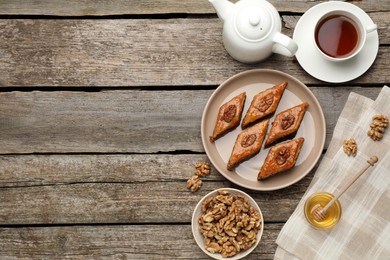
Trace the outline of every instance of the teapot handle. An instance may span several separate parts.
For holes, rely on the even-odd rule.
[[[272,51],[279,54],[290,57],[294,56],[298,49],[298,44],[289,37],[281,33],[277,32],[276,32],[273,38],[273,42],[275,43],[273,46]]]

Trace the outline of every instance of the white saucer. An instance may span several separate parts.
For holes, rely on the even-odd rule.
[[[294,31],[293,38],[299,46],[296,56],[297,60],[304,70],[312,76],[320,80],[333,83],[338,83],[350,81],[360,76],[368,70],[376,58],[379,46],[378,32],[376,31],[367,34],[366,42],[361,52],[353,58],[347,61],[341,62],[331,62],[322,57],[315,48],[311,32],[314,30],[315,23],[320,17],[325,12],[337,9],[351,11],[367,25],[374,23],[368,15],[360,8],[350,3],[335,1],[330,1],[316,5],[305,12],[298,22]]]

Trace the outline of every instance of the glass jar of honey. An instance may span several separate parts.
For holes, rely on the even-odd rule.
[[[323,208],[334,198],[333,194],[325,192],[318,192],[311,195],[306,201],[304,207],[304,213],[307,221],[314,227],[318,229],[327,229],[331,228],[336,225],[339,221],[341,217],[342,213],[342,209],[339,200],[336,200],[331,207],[326,211],[326,217],[323,221],[319,222],[314,219],[312,214],[319,204]]]

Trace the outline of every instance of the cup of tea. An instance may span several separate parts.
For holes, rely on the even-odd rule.
[[[345,10],[334,10],[326,13],[319,18],[314,28],[313,39],[314,37],[314,44],[319,53],[320,53],[328,60],[335,62],[344,61],[352,58],[358,54],[362,49],[366,41],[367,34],[371,33],[377,29],[377,24],[371,24],[367,25],[362,22],[357,16],[350,12]]]

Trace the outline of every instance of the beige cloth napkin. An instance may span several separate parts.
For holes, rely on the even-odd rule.
[[[378,142],[374,142],[366,135],[373,116],[377,114],[384,114],[390,117],[390,88],[385,85],[375,101],[355,93],[351,93],[336,125],[332,139],[327,151],[308,189],[292,215],[282,229],[276,241],[278,245],[274,258],[278,260],[293,259],[390,259],[390,126],[388,127],[383,139]],[[371,155],[377,155],[379,159],[378,163],[361,176],[339,199],[343,210],[340,222],[334,227],[327,231],[322,231],[312,228],[307,222],[304,216],[303,207],[308,196],[317,191],[326,191],[334,194],[341,186],[363,168]],[[343,151],[342,144],[343,140],[352,137],[358,142],[358,151],[356,157],[348,157]]]

